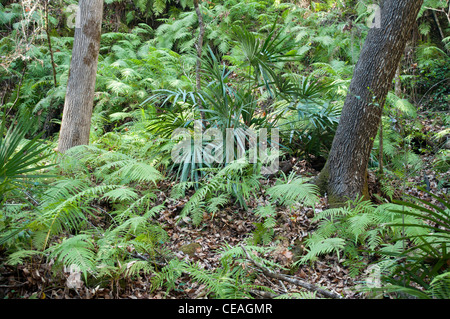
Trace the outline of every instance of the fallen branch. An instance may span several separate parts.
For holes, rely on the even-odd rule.
[[[255,295],[256,295],[265,299],[273,299],[277,297],[279,297],[279,295],[272,293],[268,291],[252,290],[250,292]]]
[[[263,274],[269,277],[285,281],[296,285],[306,289],[310,291],[315,292],[329,298],[336,299],[343,299],[343,297],[337,293],[326,290],[315,285],[290,276],[272,272],[265,267],[261,265],[250,256],[242,244],[241,247],[246,255],[248,260],[254,264],[258,268],[263,272]]]
[[[0,285],[0,288],[18,288],[23,286],[29,283],[27,282],[22,282],[24,283],[20,283],[11,285]]]

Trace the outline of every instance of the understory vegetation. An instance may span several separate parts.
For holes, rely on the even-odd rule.
[[[326,196],[313,181],[327,160],[353,73],[373,13],[370,1],[284,1],[252,0],[200,1],[205,31],[200,70],[196,70],[199,24],[193,1],[145,0],[106,0],[89,145],[76,146],[63,154],[56,152],[71,59],[74,30],[69,26],[77,1],[63,0],[46,8],[43,1],[0,1],[0,116],[0,297],[5,298],[309,298],[450,298],[450,89],[450,17],[448,0],[426,0],[383,110],[382,123],[369,160],[368,183],[370,198],[351,199],[342,207],[330,207]],[[212,132],[225,136],[231,127],[234,135],[215,146],[216,152],[233,149],[230,162],[214,161],[203,151],[211,146]],[[255,143],[258,148],[266,147],[266,155],[251,161],[251,149],[241,156],[238,151],[252,142],[246,131],[267,132],[267,144]],[[174,161],[174,150],[187,133],[190,152]],[[277,158],[280,170],[271,173],[264,169]],[[199,71],[201,83],[198,87],[195,77]],[[203,139],[194,139],[202,131]]]

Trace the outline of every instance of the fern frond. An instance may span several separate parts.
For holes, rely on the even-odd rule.
[[[110,182],[118,182],[121,184],[128,184],[133,182],[142,183],[144,182],[156,184],[156,182],[162,179],[161,173],[151,165],[144,163],[138,161],[133,159],[128,159],[107,164],[99,169],[104,172],[112,168],[121,167],[107,176],[106,180]]]
[[[280,295],[274,298],[275,299],[283,299],[281,300],[288,299],[317,299],[316,292],[301,292],[297,293],[288,293]]]
[[[56,261],[62,263],[68,267],[76,266],[84,275],[86,281],[87,279],[87,273],[95,273],[95,259],[96,257],[95,248],[91,238],[85,234],[81,234],[73,237],[64,239],[61,244],[49,248],[52,257],[56,258]]]
[[[343,238],[321,238],[317,235],[315,238],[307,239],[308,251],[306,255],[301,258],[298,262],[303,263],[314,260],[320,255],[327,254],[335,252],[340,259],[340,252],[345,249],[346,242]]]
[[[6,263],[12,266],[23,264],[27,262],[25,259],[28,259],[33,257],[37,255],[43,255],[45,254],[41,251],[33,250],[18,250],[8,256]]]
[[[311,206],[318,202],[319,199],[318,194],[319,194],[317,185],[306,183],[302,178],[298,178],[291,181],[290,183],[279,185],[274,186],[268,189],[267,192],[274,200],[277,199],[282,205],[294,202],[301,203],[304,205]]]
[[[446,272],[433,278],[432,282],[430,284],[429,292],[431,296],[435,299],[450,299],[450,272]]]
[[[214,214],[218,212],[220,208],[227,204],[229,202],[230,198],[228,194],[220,194],[220,195],[216,197],[212,197],[212,198],[208,200],[208,203],[206,209],[208,212]]]
[[[140,260],[131,260],[133,261],[129,261],[126,265],[125,276],[129,278],[131,277],[148,274],[155,272],[154,266],[149,262],[148,261]]]
[[[102,199],[108,199],[114,201],[118,201],[122,202],[135,200],[139,198],[139,196],[135,191],[130,188],[126,187],[122,187],[111,190],[103,195]]]

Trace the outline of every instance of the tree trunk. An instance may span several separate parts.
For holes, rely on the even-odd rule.
[[[381,15],[381,24],[379,28],[375,27],[370,30],[357,63],[342,112],[340,120],[327,162],[316,181],[322,192],[327,193],[329,202],[333,206],[339,206],[348,199],[355,199],[358,195],[368,197],[367,172],[368,162],[375,138],[381,121],[382,109],[388,92],[392,86],[392,82],[407,41],[422,4],[424,0],[385,0],[380,3]]]
[[[194,0],[194,7],[198,18],[199,26],[199,35],[197,45],[197,50],[196,73],[196,87],[198,94],[201,89],[201,61],[202,55],[203,41],[205,30],[204,26],[203,17],[199,4],[199,0]],[[201,98],[197,98],[198,109],[202,109],[202,103]],[[205,118],[204,111],[200,111],[202,122]]]
[[[49,17],[49,2],[46,0],[44,3],[45,24],[45,27],[49,49],[51,60],[53,75],[54,87],[56,88],[57,87],[56,68],[54,60],[54,56],[52,46],[51,38],[50,34]]]
[[[62,121],[58,146],[58,151],[62,153],[74,146],[81,145],[88,145],[89,139],[96,77],[101,34],[101,29],[103,10],[103,0],[80,0],[78,13],[80,22],[75,29],[74,41],[71,64],[70,68]]]

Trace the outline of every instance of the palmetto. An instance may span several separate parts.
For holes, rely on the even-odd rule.
[[[27,126],[23,120],[7,128],[3,119],[0,129],[1,140],[0,143],[0,195],[3,196],[8,192],[25,183],[34,183],[35,179],[45,177],[45,175],[39,171],[51,165],[38,164],[45,158],[52,153],[46,152],[47,146],[38,140],[40,136],[36,136],[32,139],[27,141],[25,138],[28,130]]]

